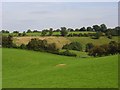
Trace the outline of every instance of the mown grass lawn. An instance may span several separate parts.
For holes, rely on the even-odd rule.
[[[2,61],[3,67],[3,88],[114,88],[118,87],[118,55],[109,56],[96,58],[91,57],[85,58],[72,57],[62,56],[52,54],[41,52],[37,52],[24,50],[14,49],[3,48],[2,57],[3,57]],[[59,66],[59,64],[66,64],[63,66]]]

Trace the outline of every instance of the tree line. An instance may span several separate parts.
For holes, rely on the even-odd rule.
[[[104,24],[100,24],[102,25],[94,25],[91,27],[85,27],[87,28],[83,27],[79,29],[79,28],[74,29],[70,28],[62,27],[59,29],[54,30],[53,28],[47,29],[41,30],[43,31],[33,30],[33,31],[29,29],[25,32],[25,31],[22,33],[21,33],[18,31],[14,31],[12,32],[18,34],[18,36],[26,36],[27,34],[25,33],[40,33],[42,37],[43,36],[66,36],[70,37],[75,36],[95,36],[95,34],[87,33],[89,34],[75,33],[70,33],[70,34],[67,32],[79,32],[83,31],[81,32],[86,31],[90,31],[100,33],[102,35],[103,32],[106,36],[110,37],[113,36],[119,36],[120,34],[120,27],[118,26],[114,28],[106,28],[108,27]],[[3,30],[0,32],[5,33],[11,33],[7,30]],[[54,34],[54,32],[59,32],[60,34],[61,35]]]

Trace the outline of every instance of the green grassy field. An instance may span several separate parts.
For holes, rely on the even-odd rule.
[[[78,31],[74,32],[68,32],[69,35],[71,33],[74,34],[72,33],[77,34],[82,33],[80,34],[89,33],[95,33],[97,32],[87,31]],[[36,32],[32,33],[26,33],[27,36],[40,36],[41,34],[41,32],[37,33],[39,32]],[[14,36],[18,36],[18,34],[16,33],[2,33],[3,36],[13,35]],[[60,32],[53,32],[53,35],[61,35]],[[46,34],[49,35],[49,33]]]
[[[92,57],[84,58],[73,57],[61,56],[47,53],[30,51],[24,50],[15,49],[11,49],[3,48],[3,58],[2,62],[3,68],[3,88],[117,88],[118,86],[118,56],[116,55],[103,57],[95,58]],[[64,66],[60,66],[60,64],[64,64]]]

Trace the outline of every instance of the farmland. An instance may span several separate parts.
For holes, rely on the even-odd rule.
[[[93,39],[92,39],[89,37],[62,37],[48,36],[43,37],[39,36],[26,36],[24,37],[14,37],[14,43],[18,44],[16,45],[26,44],[33,38],[37,38],[43,40],[44,39],[48,41],[48,43],[56,43],[56,44],[58,48],[62,48],[62,46],[68,43],[73,42],[80,42],[82,45],[84,49],[86,47],[84,46],[88,43],[92,43],[96,45],[107,44],[111,41],[115,41],[118,42],[118,38],[119,37],[115,36],[111,39],[108,39],[108,38],[104,36],[105,37],[100,37],[100,39],[99,40]]]
[[[116,55],[101,57],[96,58],[90,57],[86,58],[70,57],[57,55],[43,52],[38,52],[26,50],[14,49],[3,48],[3,88],[80,88],[117,88],[118,86],[118,55]],[[63,66],[59,65],[61,64],[65,64]]]

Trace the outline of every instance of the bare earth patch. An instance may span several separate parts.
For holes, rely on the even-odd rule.
[[[65,64],[60,64],[56,65],[58,67],[62,67],[67,65]]]

